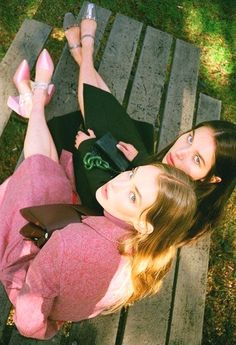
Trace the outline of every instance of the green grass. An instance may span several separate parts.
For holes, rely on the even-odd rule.
[[[201,59],[198,91],[203,92],[211,96],[223,100],[222,118],[236,122],[236,1],[232,0],[135,0],[126,1],[94,0],[95,3],[109,9],[114,13],[120,12],[141,22],[167,32],[176,37],[197,45],[201,50]],[[236,301],[233,287],[235,283],[234,269],[235,265],[235,222],[236,217],[235,204],[236,198],[235,193],[228,205],[227,216],[215,233],[212,239],[208,280],[208,285],[204,326],[203,345],[233,345],[236,338],[235,330],[236,320],[235,309]],[[24,19],[31,18],[48,23],[54,28],[50,40],[47,46],[56,62],[59,58],[64,42],[62,29],[62,24],[64,13],[70,11],[78,14],[82,1],[69,0],[65,1],[59,0],[55,1],[43,0],[10,0],[0,3],[0,59],[2,59]],[[12,171],[22,146],[22,140],[26,125],[14,117],[9,122],[4,134],[0,139],[0,179],[4,180]]]

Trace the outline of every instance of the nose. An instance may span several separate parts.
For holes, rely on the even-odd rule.
[[[129,184],[130,181],[127,178],[127,177],[122,174],[123,175],[119,175],[116,179],[112,181],[111,185],[113,190],[117,192],[118,192],[125,189]]]
[[[189,153],[189,148],[187,147],[184,147],[177,149],[175,153],[177,158],[180,160],[182,160],[186,158]]]

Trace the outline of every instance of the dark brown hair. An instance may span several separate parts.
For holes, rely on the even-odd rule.
[[[215,163],[211,168],[207,175],[201,180],[196,181],[196,191],[198,199],[198,207],[195,216],[195,220],[183,243],[187,243],[198,238],[202,235],[212,230],[214,226],[216,226],[222,215],[224,207],[234,188],[236,183],[236,125],[226,121],[215,121],[203,122],[194,127],[193,130],[204,126],[210,128],[214,133],[214,138],[216,146],[215,155]],[[152,161],[161,161],[174,143],[174,141],[159,153],[152,157]],[[210,180],[213,175],[221,177],[221,182],[217,183],[211,183]]]

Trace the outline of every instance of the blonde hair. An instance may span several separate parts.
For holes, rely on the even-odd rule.
[[[152,233],[144,235],[135,230],[127,237],[122,240],[119,244],[119,253],[130,258],[132,287],[129,294],[106,311],[109,313],[119,309],[120,307],[127,306],[145,297],[156,293],[160,288],[163,278],[169,270],[177,249],[181,243],[191,225],[196,208],[196,197],[194,192],[193,183],[187,175],[180,170],[164,164],[151,164],[162,170],[157,179],[158,193],[155,203],[146,212],[146,221],[153,225],[154,229]]]

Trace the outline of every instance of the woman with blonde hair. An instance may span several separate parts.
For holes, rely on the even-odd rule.
[[[21,102],[20,106],[24,108],[30,116],[24,146],[24,160],[0,191],[1,197],[0,211],[1,225],[0,254],[0,278],[15,309],[14,321],[21,334],[31,338],[48,339],[55,335],[65,321],[78,321],[94,317],[102,312],[111,312],[158,291],[162,279],[168,270],[177,249],[183,240],[191,224],[196,205],[196,199],[192,183],[187,175],[175,168],[164,164],[145,165],[119,174],[96,190],[96,199],[104,211],[103,216],[83,216],[80,223],[70,223],[54,233],[40,250],[32,241],[22,236],[19,232],[27,223],[20,209],[37,205],[70,203],[73,198],[73,189],[71,180],[67,177],[64,167],[59,164],[57,152],[44,116],[44,109],[48,94],[48,89],[53,71],[53,62],[45,49],[39,56],[36,66],[36,79],[32,92],[32,103]],[[26,67],[28,62],[22,62],[16,73],[14,79],[21,97],[31,92],[29,76]],[[90,40],[88,35],[83,44]],[[82,23],[89,22],[85,18]],[[90,28],[84,25],[84,30]]]

